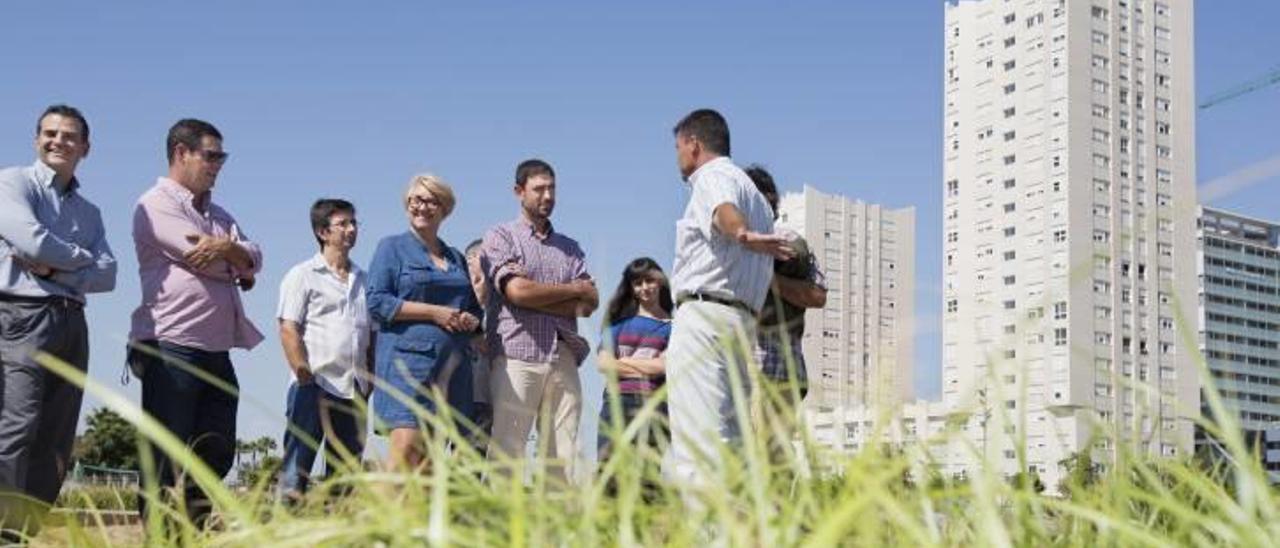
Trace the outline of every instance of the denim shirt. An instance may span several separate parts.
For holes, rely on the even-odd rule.
[[[410,232],[384,238],[378,245],[367,273],[368,277],[367,301],[370,319],[378,328],[375,359],[380,368],[400,360],[411,370],[429,369],[452,358],[455,352],[467,353],[472,333],[449,333],[435,323],[427,321],[392,321],[405,301],[418,302],[461,309],[482,320],[483,312],[475,297],[470,281],[464,255],[456,249],[441,243],[446,250],[447,268],[442,270],[433,263],[424,245]]]

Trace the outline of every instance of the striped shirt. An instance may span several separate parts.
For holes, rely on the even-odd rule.
[[[524,217],[491,228],[483,238],[482,264],[491,287],[495,289],[490,298],[496,317],[493,330],[490,334],[490,347],[498,350],[507,358],[536,363],[548,363],[554,360],[559,341],[563,340],[580,365],[589,352],[589,344],[577,333],[577,319],[549,314],[509,303],[504,293],[507,282],[516,277],[524,277],[534,282],[549,284],[566,284],[575,280],[590,279],[585,267],[585,255],[577,242],[549,227],[546,235],[540,237]]]
[[[713,225],[714,210],[725,203],[735,206],[744,216],[749,231],[766,234],[773,232],[773,213],[768,203],[747,175],[727,157],[720,157],[701,166],[688,179],[693,191],[683,216],[676,224],[676,241],[672,283],[676,296],[685,293],[703,293],[741,301],[757,311],[761,309],[772,278],[773,258],[769,255],[750,251],[730,237],[720,233]]]
[[[627,358],[650,359],[661,356],[666,350],[671,333],[671,321],[636,315],[616,322],[605,332],[606,338],[602,342],[602,349],[611,353],[614,358]],[[649,394],[662,385],[665,379],[663,375],[654,376],[627,376],[619,378],[619,392],[625,394]]]

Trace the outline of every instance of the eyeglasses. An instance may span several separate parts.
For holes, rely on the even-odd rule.
[[[414,195],[409,198],[408,202],[409,208],[419,209],[423,209],[428,206],[439,207],[441,206],[441,202],[433,196],[428,196]]]
[[[229,153],[222,151],[204,149],[197,152],[199,152],[204,160],[211,163],[222,163],[226,161],[229,155]]]
[[[350,220],[345,220],[334,222],[329,225],[332,228],[358,228],[359,224],[357,220],[349,219]]]

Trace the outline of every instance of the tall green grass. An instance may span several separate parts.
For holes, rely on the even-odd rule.
[[[205,530],[184,520],[182,512],[157,492],[152,477],[141,495],[151,501],[152,517],[167,516],[176,526],[162,530],[154,519],[146,534],[154,544],[202,546],[661,546],[1270,546],[1280,539],[1279,498],[1229,418],[1204,426],[1219,435],[1233,458],[1211,472],[1189,459],[1159,460],[1129,451],[1126,443],[1114,443],[1119,458],[1101,474],[1076,474],[1065,480],[1061,496],[1053,486],[1041,493],[1031,481],[1013,481],[980,467],[962,480],[929,475],[929,444],[943,442],[956,431],[888,451],[872,443],[853,456],[835,457],[803,438],[798,451],[780,451],[768,441],[778,421],[762,420],[739,451],[724,451],[711,486],[695,491],[660,480],[657,452],[628,444],[641,432],[639,423],[600,425],[617,440],[611,458],[572,486],[557,484],[542,461],[492,463],[472,449],[451,418],[422,414],[436,433],[428,446],[432,463],[418,474],[361,471],[353,456],[347,473],[314,486],[309,497],[295,508],[280,504],[265,481],[240,494],[230,490],[181,443],[127,399],[46,355],[41,363],[77,384],[137,426],[141,434],[188,470],[214,501],[221,526]],[[111,545],[106,523],[90,520],[87,525],[69,524],[59,538],[76,545]],[[327,498],[322,494],[337,486],[350,490],[343,498]],[[656,418],[656,399],[642,411],[642,417]],[[498,474],[497,466],[512,467],[514,474]],[[779,398],[772,388],[763,397]],[[1117,435],[1099,428],[1099,436]]]

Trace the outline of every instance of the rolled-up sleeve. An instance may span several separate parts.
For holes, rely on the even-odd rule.
[[[54,282],[76,290],[82,294],[110,292],[115,288],[118,266],[105,235],[100,213],[96,208],[91,208],[86,215],[85,223],[96,230],[96,236],[88,249],[93,258],[93,262],[82,268],[72,271],[57,271],[53,277]]]
[[[252,264],[250,268],[246,270],[233,265],[232,267],[235,277],[241,277],[245,275],[255,275],[261,270],[263,262],[263,253],[260,246],[248,238],[238,224],[232,219],[230,232],[234,241],[243,248],[251,258]]]
[[[586,268],[585,253],[579,245],[574,245],[569,257],[571,277],[575,280],[591,280],[592,278]]]
[[[400,268],[399,259],[395,251],[393,238],[387,238],[379,242],[368,270],[367,306],[371,320],[380,326],[389,326],[403,303],[397,292],[397,278]]]
[[[0,236],[21,256],[61,271],[74,271],[94,264],[94,255],[88,250],[58,237],[36,218],[32,196],[20,170],[12,170],[0,173],[0,217]]]
[[[488,231],[483,238],[483,246],[482,265],[494,288],[505,295],[506,284],[514,277],[523,276],[525,272],[510,235],[501,229],[501,226]]]

